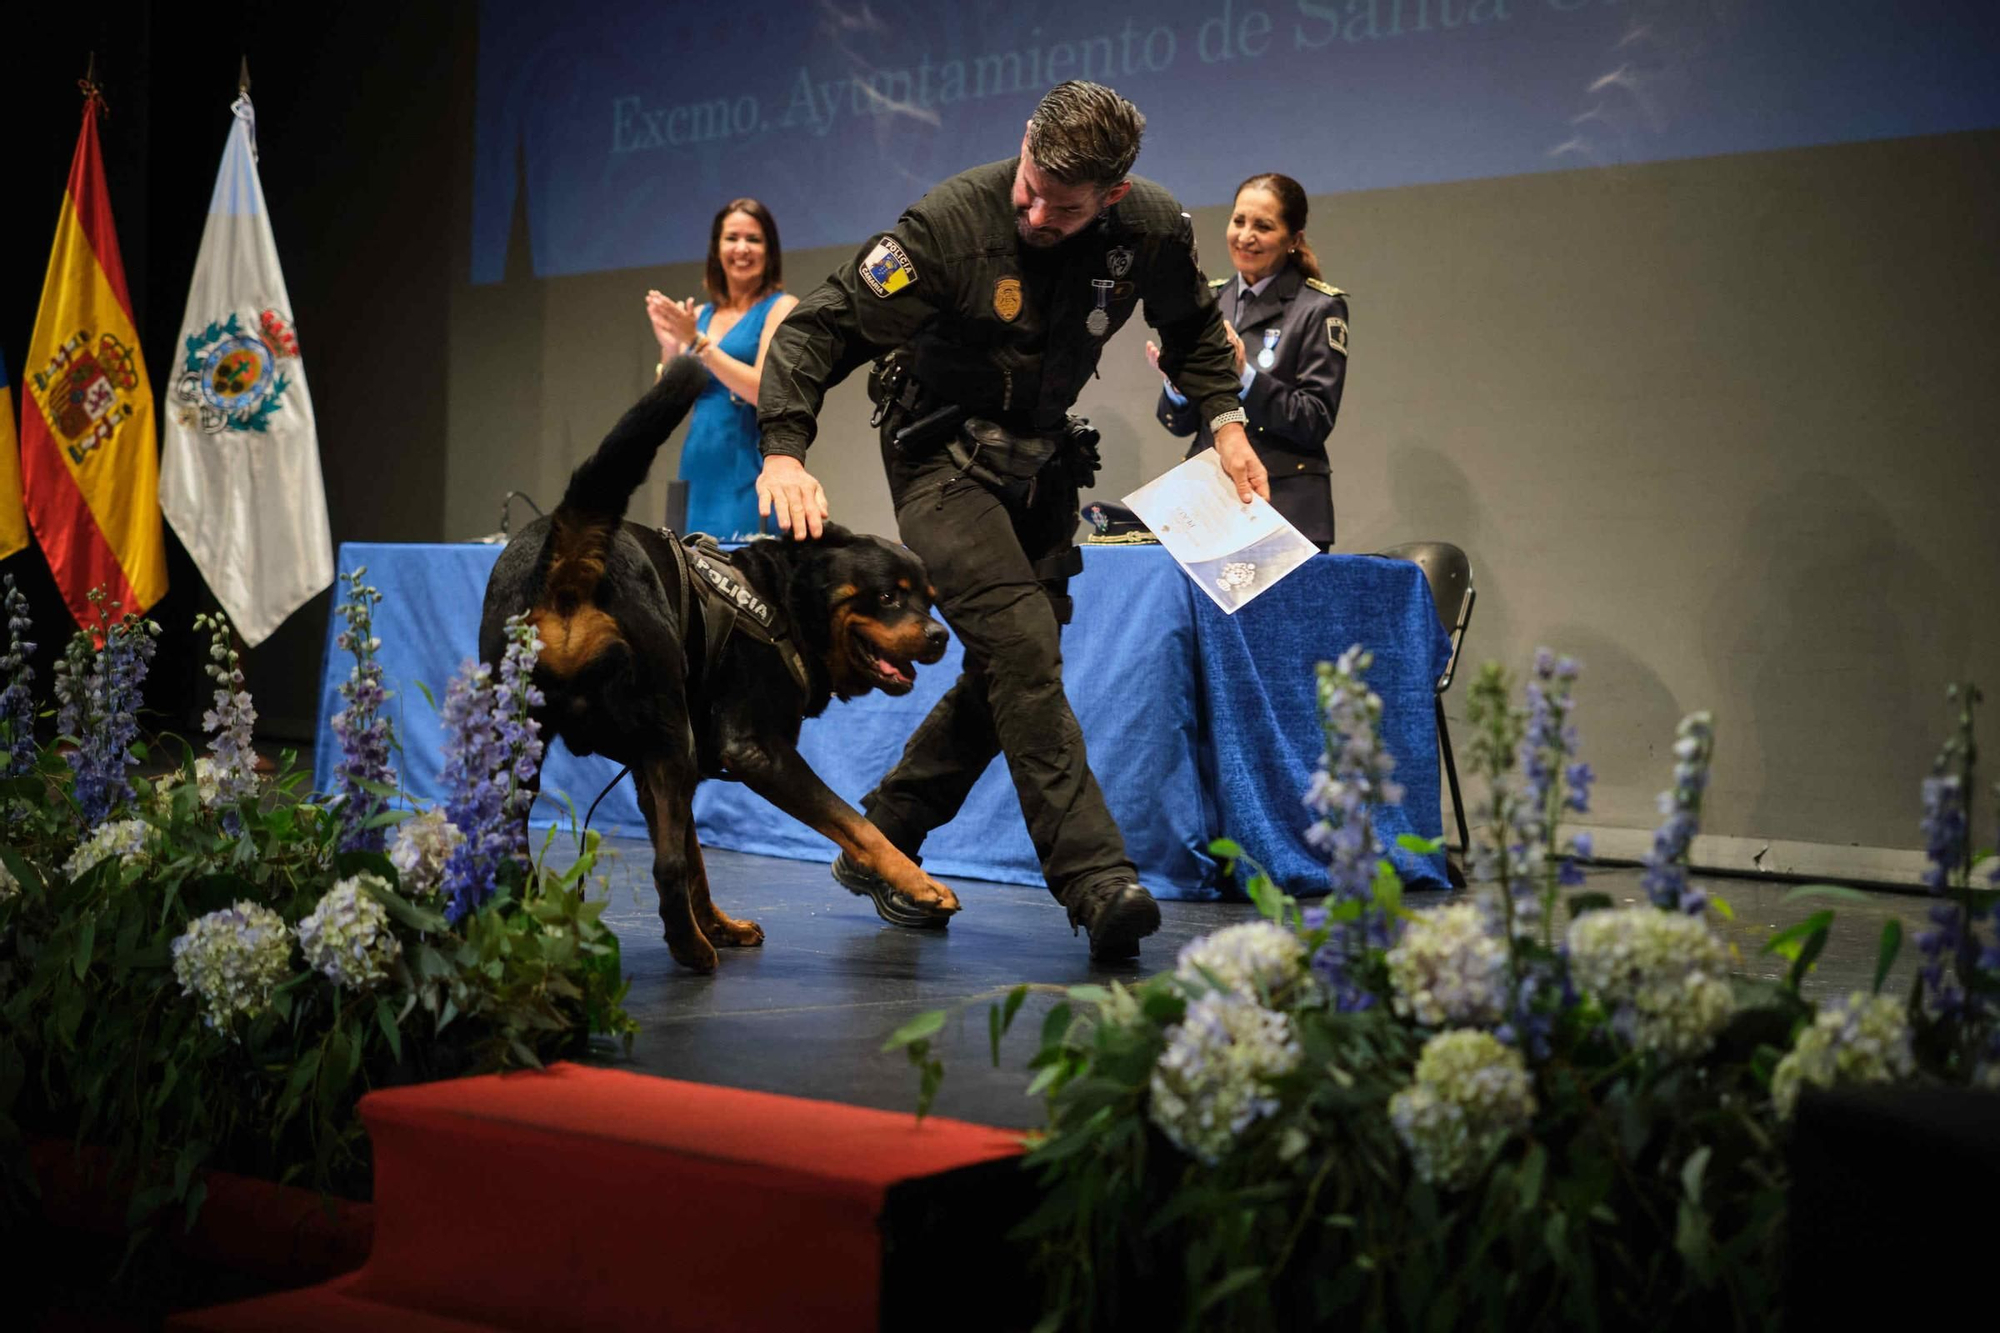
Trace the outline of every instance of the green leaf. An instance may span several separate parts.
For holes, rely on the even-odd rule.
[[[897,1029],[884,1043],[880,1049],[885,1052],[891,1051],[928,1038],[938,1032],[946,1022],[947,1012],[941,1009],[924,1012]]]
[[[1388,858],[1381,858],[1377,860],[1371,892],[1375,902],[1392,918],[1403,915],[1403,884],[1399,875]]]
[[[1774,953],[1789,959],[1797,959],[1802,942],[1816,931],[1822,931],[1831,925],[1835,914],[1830,910],[1822,910],[1772,935],[1765,943],[1760,952],[1768,954]]]
[[[72,960],[74,974],[79,981],[84,978],[90,966],[94,953],[96,918],[94,912],[85,915],[80,923]]]
[[[1215,838],[1208,845],[1208,851],[1219,859],[1232,862],[1244,858],[1243,848],[1236,841],[1226,838]]]
[[[1246,886],[1246,895],[1266,920],[1281,922],[1283,917],[1285,897],[1264,873],[1259,872],[1251,877]]]
[[[1520,1167],[1518,1189],[1519,1196],[1518,1209],[1524,1215],[1534,1210],[1538,1204],[1548,1157],[1547,1152],[1539,1143],[1529,1150]]]
[[[995,1005],[988,1008],[988,1020],[991,1063],[997,1069],[1000,1063],[1000,1049],[1003,1030],[999,1006]]]
[[[1237,1292],[1260,1280],[1266,1272],[1262,1266],[1236,1268],[1202,1294],[1197,1307],[1197,1313],[1205,1312]]]
[[[1899,952],[1902,939],[1902,926],[1899,918],[1891,917],[1884,922],[1880,938],[1877,965],[1873,980],[1873,992],[1879,994]]]
[[[1869,895],[1849,887],[1835,884],[1810,884],[1793,889],[1780,899],[1780,905],[1807,898],[1827,898],[1836,900],[1863,903],[1870,901]]]
[[[1601,892],[1590,892],[1573,895],[1567,900],[1573,920],[1590,912],[1613,909],[1615,905],[1613,898],[1608,894]]]
[[[1709,905],[1725,920],[1733,922],[1736,918],[1736,912],[1729,900],[1719,894],[1709,893],[1708,898]]]
[[[1681,1171],[1681,1180],[1686,1197],[1695,1204],[1700,1204],[1702,1180],[1706,1166],[1712,1154],[1712,1148],[1708,1145],[1703,1145],[1692,1152],[1686,1160]]]
[[[1446,849],[1444,837],[1424,838],[1408,832],[1397,836],[1396,844],[1400,849],[1419,855],[1434,855]]]
[[[1073,1017],[1073,1009],[1069,1003],[1061,1002],[1054,1006],[1045,1017],[1041,1033],[1041,1045],[1044,1049],[1060,1046],[1066,1036]]]
[[[1015,987],[1007,994],[1003,1009],[1001,1023],[1003,1033],[1009,1030],[1028,993],[1028,985],[1022,984]]]
[[[392,1057],[400,1063],[402,1056],[401,1037],[398,1016],[389,998],[385,995],[378,997],[376,1009],[377,1022],[390,1047]]]
[[[1101,985],[1086,984],[1069,987],[1066,993],[1071,1000],[1084,1004],[1099,1005],[1109,1001],[1111,997],[1110,991]]]
[[[1830,933],[1825,926],[1810,933],[1801,947],[1799,954],[1794,960],[1787,979],[1787,986],[1796,993],[1812,965],[1824,948]]]

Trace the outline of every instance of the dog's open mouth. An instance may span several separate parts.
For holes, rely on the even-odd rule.
[[[876,643],[867,634],[857,632],[851,636],[851,645],[855,660],[863,675],[880,691],[894,695],[906,694],[914,685],[915,667],[912,661],[892,654]]]

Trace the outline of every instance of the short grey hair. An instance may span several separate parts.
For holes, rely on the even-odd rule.
[[[1106,86],[1074,79],[1055,86],[1044,96],[1030,119],[1027,134],[1029,154],[1037,167],[1064,185],[1090,185],[1105,191],[1125,181],[1139,153],[1146,119],[1133,104]]]

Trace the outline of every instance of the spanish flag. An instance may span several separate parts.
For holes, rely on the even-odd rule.
[[[4,360],[0,360],[0,559],[24,549],[28,541],[21,477],[19,443],[16,431],[16,415]]]
[[[166,590],[153,397],[139,342],[116,238],[96,128],[99,101],[93,91],[88,97],[25,367],[20,447],[28,516],[60,590],[80,626],[98,623],[87,594],[102,586],[117,615],[146,611]]]

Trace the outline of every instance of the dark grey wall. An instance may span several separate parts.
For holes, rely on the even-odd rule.
[[[2000,257],[1990,234],[2000,191],[2000,134],[1981,133],[1317,198],[1309,230],[1332,281],[1353,293],[1352,374],[1334,444],[1342,551],[1366,551],[1421,537],[1453,539],[1472,553],[1481,592],[1467,654],[1523,667],[1538,643],[1577,655],[1586,665],[1579,722],[1600,780],[1593,820],[1613,830],[1651,828],[1676,719],[1701,706],[1718,713],[1718,753],[1707,825],[1743,864],[1843,868],[1807,850],[1918,847],[1916,788],[1945,726],[1944,683],[2000,664],[2000,558],[1991,424],[2000,414],[1991,358],[2000,332]],[[655,357],[640,302],[647,286],[692,294],[700,277],[694,266],[454,291],[443,530],[456,537],[492,530],[501,492],[517,484],[551,504],[570,468],[650,378]],[[1099,492],[1118,496],[1177,461],[1178,446],[1157,429],[1137,325],[1120,335],[1080,409],[1105,429],[1108,461]],[[884,532],[893,525],[858,384],[831,398],[812,460],[841,521]],[[853,256],[841,249],[788,255],[795,290]],[[1196,214],[1209,265],[1222,264],[1222,208]],[[675,460],[670,444],[636,509],[658,513]]]

